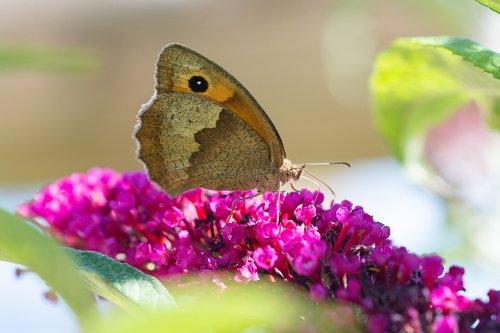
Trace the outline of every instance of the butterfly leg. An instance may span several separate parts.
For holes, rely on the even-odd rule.
[[[332,194],[335,199],[336,197],[336,195],[333,189],[325,182],[315,175],[308,171],[304,169],[304,172],[320,182],[328,188]],[[303,176],[301,177],[312,182],[318,186],[318,192],[320,189],[320,185],[315,181],[310,178]]]
[[[231,207],[230,213],[226,221],[226,224],[229,223],[229,222],[233,216],[234,208],[237,202],[242,201],[256,197],[262,194],[263,193],[257,192],[256,194],[249,196],[241,198],[237,198],[233,200]]]
[[[316,195],[313,201],[314,205],[315,204],[320,192],[321,187],[320,187],[319,183],[312,179],[305,176],[300,177],[302,178],[309,181],[313,183],[317,186]]]
[[[280,217],[280,202],[281,188],[282,184],[280,181],[278,188],[277,198],[276,205],[276,221],[279,225]]]
[[[295,191],[293,192],[299,192],[301,191],[296,188],[295,187],[291,181],[290,184],[291,188]]]

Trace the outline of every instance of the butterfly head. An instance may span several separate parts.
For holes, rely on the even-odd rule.
[[[286,182],[298,180],[300,178],[305,167],[305,164],[296,164],[292,163],[289,159],[285,158],[284,157],[283,163],[280,169],[280,182],[282,183],[286,183]]]

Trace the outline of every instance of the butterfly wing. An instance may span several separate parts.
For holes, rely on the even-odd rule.
[[[202,187],[217,190],[247,190],[259,187],[277,187],[280,172],[269,160],[269,147],[255,131],[239,117],[219,104],[204,97],[188,93],[167,93],[157,95],[140,110],[136,134],[139,149],[138,156],[146,166],[150,177],[171,195],[176,195],[193,188]]]
[[[223,105],[226,110],[230,111],[244,121],[249,127],[255,131],[268,147],[269,158],[276,169],[281,167],[286,156],[282,141],[275,127],[267,115],[250,93],[233,77],[221,67],[198,53],[184,46],[177,44],[169,44],[162,51],[157,62],[156,75],[156,90],[157,94],[177,92],[184,92],[198,95]]]

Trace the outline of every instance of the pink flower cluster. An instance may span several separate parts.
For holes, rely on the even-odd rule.
[[[245,200],[235,199],[251,195],[251,192],[219,192],[196,189],[174,198],[168,196],[147,179],[143,172],[119,173],[112,170],[95,168],[84,174],[74,174],[46,187],[29,203],[20,206],[18,212],[23,217],[43,219],[56,231],[64,244],[80,249],[99,251],[111,257],[128,263],[146,272],[160,277],[189,272],[224,270],[234,272],[234,279],[241,282],[256,281],[265,274],[304,286],[314,300],[330,299],[355,304],[367,315],[367,330],[372,333],[387,332],[500,332],[500,291],[489,291],[489,301],[471,300],[463,296],[462,269],[453,265],[446,274],[439,256],[418,256],[392,244],[388,238],[390,231],[388,227],[376,221],[360,207],[345,201],[331,204],[326,208],[322,207],[323,195],[319,192],[302,191],[287,194],[267,193],[262,196]]]

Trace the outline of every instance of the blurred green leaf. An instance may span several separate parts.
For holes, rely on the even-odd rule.
[[[498,13],[500,13],[500,0],[475,0],[479,3],[489,8]]]
[[[136,316],[124,316],[120,314],[105,321],[94,327],[89,328],[89,332],[103,332],[109,333],[118,332],[122,333],[143,332],[153,333],[158,332],[180,333],[189,332],[271,332],[275,331],[284,332],[298,331],[304,321],[300,316],[308,311],[306,305],[313,306],[312,302],[307,302],[291,296],[292,290],[287,288],[278,293],[268,291],[270,290],[266,284],[253,283],[244,285],[232,285],[225,290],[221,290],[214,294],[208,293],[202,288],[198,288],[198,294],[190,301],[177,308],[173,308],[167,311],[151,312]]]
[[[302,291],[277,283],[262,283],[242,284],[227,282],[227,288],[215,288],[212,282],[209,289],[200,284],[191,284],[187,281],[188,288],[184,287],[182,306],[177,306],[167,290],[158,280],[126,264],[119,263],[100,253],[70,249],[66,249],[66,253],[51,239],[43,234],[29,223],[0,209],[0,258],[24,265],[39,275],[62,296],[80,317],[85,332],[168,332],[265,332],[282,331],[291,332],[313,327],[319,331],[330,331],[334,326],[337,332],[361,332],[363,325],[351,307],[337,306],[327,303],[322,305],[312,302]],[[133,315],[121,311],[105,318],[95,315],[95,306],[92,296],[85,288],[85,283],[92,290],[130,311]],[[66,254],[74,260],[73,264]],[[185,282],[176,284],[186,286]]]
[[[97,65],[97,59],[86,50],[65,48],[34,47],[34,46],[5,46],[0,46],[0,71],[45,71],[52,72],[81,73],[91,71],[95,69]]]
[[[460,107],[471,101],[476,102],[486,114],[488,125],[498,130],[500,123],[500,55],[483,47],[471,40],[445,37],[436,37],[432,38],[409,38],[399,39],[392,43],[389,48],[378,56],[371,82],[374,104],[373,110],[377,126],[398,159],[404,162],[419,160],[422,147],[422,139],[428,129],[447,118]]]
[[[40,276],[48,285],[61,295],[70,307],[75,311],[81,322],[90,316],[94,315],[96,310],[94,297],[87,289],[81,278],[75,269],[74,265],[68,257],[56,243],[24,220],[3,210],[0,210],[0,259],[23,265]]]
[[[144,312],[134,316],[125,316],[121,313],[114,314],[86,328],[88,332],[133,332],[144,331],[149,333],[160,332],[174,333],[179,332],[260,332],[323,332],[358,333],[366,331],[366,316],[355,306],[328,301],[318,303],[310,300],[306,291],[283,282],[270,282],[263,280],[246,284],[234,282],[222,272],[217,273],[196,274],[188,277],[176,277],[169,280],[172,292],[176,293],[179,307],[164,310]],[[221,281],[226,288],[221,288]],[[214,284],[215,279],[220,283]]]
[[[86,282],[94,292],[111,301],[130,312],[136,312],[140,309],[153,309],[174,307],[176,302],[159,280],[138,270],[130,265],[118,262],[100,253],[91,251],[82,251],[71,249],[67,249],[72,257],[78,265],[78,267]]]

